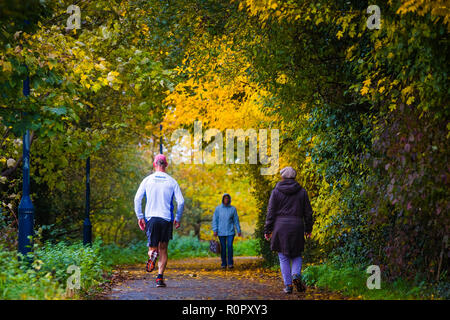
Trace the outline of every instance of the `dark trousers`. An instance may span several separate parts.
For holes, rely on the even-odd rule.
[[[221,246],[221,252],[222,266],[227,266],[227,260],[226,258],[228,257],[228,266],[232,266],[233,264],[233,245],[234,235],[230,235],[228,236],[219,236],[219,238]],[[228,252],[228,256],[227,255]]]

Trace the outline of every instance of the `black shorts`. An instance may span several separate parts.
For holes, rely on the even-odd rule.
[[[148,240],[147,246],[152,247],[157,247],[160,242],[168,242],[172,239],[173,227],[173,222],[164,219],[159,217],[151,217],[150,220],[146,221],[146,233]]]

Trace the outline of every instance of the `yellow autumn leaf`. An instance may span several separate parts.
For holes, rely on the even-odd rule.
[[[362,96],[363,95],[364,95],[368,93],[369,89],[368,87],[363,87],[360,92]]]
[[[2,67],[4,72],[11,72],[12,70],[12,64],[8,61],[6,61],[2,63]]]
[[[353,51],[356,47],[356,45],[353,45],[347,49],[346,55],[346,59],[349,60],[350,60],[351,56],[352,58]]]
[[[413,89],[413,87],[411,86],[407,86],[406,88],[402,89],[401,93],[402,93],[403,96],[405,96],[410,93],[412,93]]]
[[[379,40],[378,39],[375,43],[375,50],[378,50],[382,45],[381,41]]]
[[[281,74],[277,79],[276,82],[281,84],[285,84],[287,81],[287,76],[285,74]]]
[[[98,83],[96,83],[92,86],[92,90],[95,92],[96,92],[101,88],[101,84],[97,82]]]

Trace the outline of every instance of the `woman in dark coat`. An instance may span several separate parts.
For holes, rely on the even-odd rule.
[[[266,221],[264,229],[265,238],[270,241],[271,250],[278,252],[280,263],[280,267],[285,286],[284,292],[292,294],[293,282],[299,292],[305,291],[305,287],[301,279],[302,255],[304,248],[305,236],[309,238],[311,235],[313,223],[312,218],[312,208],[306,190],[295,180],[296,172],[292,167],[286,167],[280,170],[282,181],[278,182],[271,194],[268,205]],[[290,264],[292,261],[292,269]]]

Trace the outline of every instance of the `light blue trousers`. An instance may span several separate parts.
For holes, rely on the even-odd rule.
[[[281,253],[278,253],[280,263],[280,267],[283,279],[285,285],[292,285],[292,276],[296,274],[301,275],[302,261],[302,257],[300,256],[291,258]],[[291,265],[291,261],[292,263],[292,268]]]

